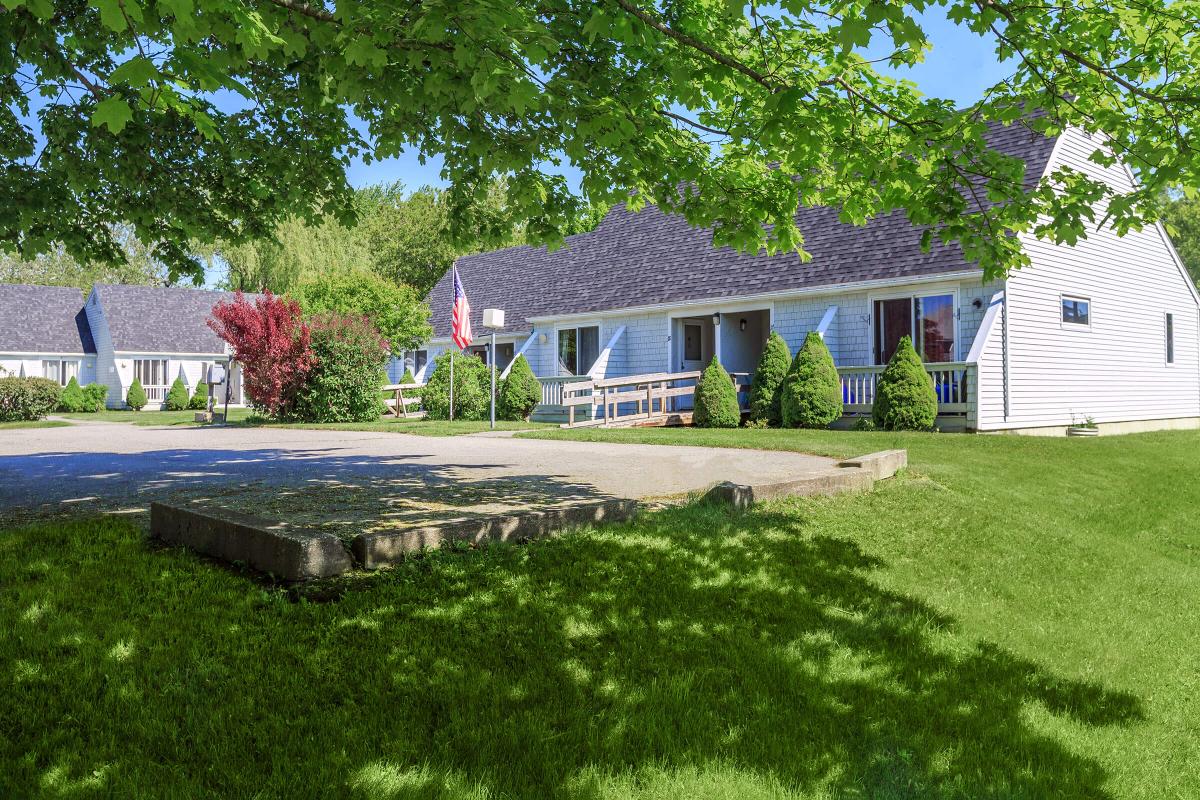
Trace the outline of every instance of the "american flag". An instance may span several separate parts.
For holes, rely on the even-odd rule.
[[[472,332],[470,318],[470,308],[456,265],[453,270],[452,339],[461,350],[469,347],[472,341]]]

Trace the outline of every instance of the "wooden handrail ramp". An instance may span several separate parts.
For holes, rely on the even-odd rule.
[[[691,423],[692,413],[691,409],[681,409],[677,398],[694,396],[700,370],[674,373],[655,373],[604,379],[575,381],[563,384],[561,404],[567,408],[568,422],[561,427],[573,428],[594,426],[615,427],[685,424]],[[738,373],[731,376],[740,400],[742,394],[748,393],[749,375]],[[590,417],[576,422],[576,409],[587,406],[591,411]]]

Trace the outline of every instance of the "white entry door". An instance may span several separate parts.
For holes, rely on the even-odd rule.
[[[678,355],[678,372],[702,371],[707,365],[705,339],[705,324],[697,320],[680,320]],[[693,406],[693,398],[689,396],[682,396],[675,399],[675,408],[679,410],[691,410]]]

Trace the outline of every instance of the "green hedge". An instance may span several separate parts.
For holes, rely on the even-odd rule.
[[[497,413],[503,420],[522,421],[527,419],[541,399],[541,386],[524,356],[518,355],[512,365],[506,378],[498,388]]]
[[[192,410],[207,410],[209,394],[209,387],[206,382],[201,381],[197,383],[195,390],[189,399],[188,408]]]
[[[481,359],[463,354],[456,349],[452,349],[437,357],[434,362],[434,367],[422,392],[422,404],[428,419],[449,419],[450,403],[450,362],[454,362],[454,420],[483,420],[489,417],[490,379],[488,369]]]
[[[730,376],[715,357],[709,366],[702,372],[695,391],[694,402],[693,424],[698,427],[717,428],[735,428],[739,426],[741,417],[736,391]]]
[[[781,407],[782,423],[785,427],[824,428],[841,417],[843,407],[840,380],[831,354],[821,335],[814,331],[809,331],[784,381],[781,393]]]
[[[42,378],[0,377],[0,422],[38,420],[58,407],[62,391],[61,387],[54,381]]]
[[[931,430],[936,421],[937,411],[937,398],[931,376],[927,373],[919,356],[913,347],[910,337],[901,338],[896,351],[878,380],[872,412],[873,421],[880,428],[887,430]]]
[[[86,411],[86,397],[76,378],[72,377],[69,381],[66,387],[62,389],[58,406],[58,410],[68,413],[78,413]]]
[[[181,377],[177,377],[172,384],[169,390],[165,403],[166,410],[173,411],[187,410],[190,400],[186,385]]]
[[[107,399],[109,388],[106,384],[92,383],[83,387],[83,392],[86,404],[86,406],[83,410],[90,413],[98,412],[104,409]]]
[[[296,398],[293,415],[304,422],[376,422],[385,411],[381,390],[385,382],[386,366],[390,356],[390,349],[371,322],[363,317],[323,314],[313,318],[310,324],[310,344],[314,358],[313,364]]]
[[[754,374],[750,391],[750,419],[754,422],[777,426],[781,424],[781,390],[792,361],[792,356],[785,340],[777,332],[771,332],[765,344],[757,368]]]

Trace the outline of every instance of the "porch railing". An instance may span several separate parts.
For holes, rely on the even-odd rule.
[[[924,368],[931,376],[938,402],[938,414],[967,414],[972,410],[975,379],[975,365],[963,362],[925,363]],[[841,382],[844,411],[849,414],[870,412],[875,401],[878,379],[885,366],[850,366],[837,368]]]
[[[588,375],[573,375],[571,376],[561,376],[538,378],[541,385],[542,398],[540,403],[547,405],[560,406],[564,405],[564,391],[567,384],[592,381]]]
[[[169,386],[145,386],[143,387],[148,403],[160,403],[165,402],[169,390]]]

